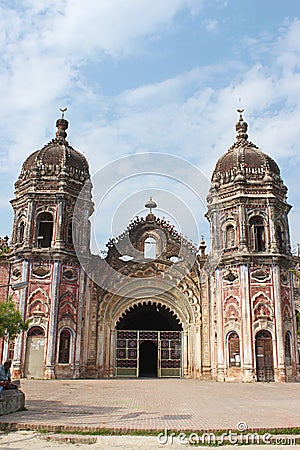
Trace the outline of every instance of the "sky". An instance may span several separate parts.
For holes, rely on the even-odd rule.
[[[236,109],[242,106],[248,126],[249,139],[278,162],[284,181],[289,188],[288,201],[293,207],[290,213],[292,248],[300,241],[300,186],[298,174],[300,139],[300,5],[298,0],[273,1],[211,0],[48,0],[0,1],[0,136],[0,236],[11,233],[12,209],[9,203],[14,194],[14,185],[26,156],[41,147],[55,136],[55,120],[60,117],[60,108],[68,108],[65,117],[69,120],[68,141],[89,160],[96,198],[102,175],[115,170],[114,160],[122,161],[119,181],[108,189],[103,199],[95,204],[94,227],[99,252],[108,237],[122,232],[131,217],[145,214],[144,202],[152,195],[158,205],[157,214],[165,216],[185,234],[192,233],[191,238],[197,242],[202,234],[209,240],[208,224],[205,218],[205,195],[217,158],[226,152],[235,139]],[[191,231],[178,212],[181,208],[180,204],[184,205],[196,224],[197,232]],[[199,193],[189,187],[190,174],[193,186],[196,168],[199,172]],[[164,161],[165,155],[171,156],[160,172],[158,161]],[[140,154],[151,154],[149,160],[141,160]]]

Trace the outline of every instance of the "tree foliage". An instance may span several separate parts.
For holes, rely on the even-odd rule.
[[[28,323],[23,321],[20,311],[16,309],[16,305],[12,300],[11,295],[6,302],[0,302],[0,338],[7,337],[10,339],[12,339],[23,330],[26,331],[28,328]]]

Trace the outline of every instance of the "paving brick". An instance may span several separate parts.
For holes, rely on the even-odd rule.
[[[124,379],[96,380],[22,380],[22,389],[26,395],[26,410],[0,417],[0,426],[5,424],[12,428],[46,429],[50,431],[64,431],[73,432],[77,430],[94,431],[105,428],[125,432],[129,430],[194,430],[237,429],[237,424],[244,423],[249,429],[266,428],[300,427],[299,383],[258,383],[252,384],[234,383],[230,384],[184,379],[138,379],[134,380]]]

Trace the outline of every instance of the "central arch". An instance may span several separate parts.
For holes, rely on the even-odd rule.
[[[121,287],[117,293],[112,295],[106,294],[100,304],[99,313],[98,341],[99,349],[98,355],[99,375],[105,377],[138,377],[139,353],[139,345],[144,340],[153,340],[158,342],[158,377],[188,377],[201,371],[201,353],[196,353],[196,346],[191,344],[196,334],[198,345],[202,346],[201,339],[201,315],[199,311],[200,307],[196,300],[197,296],[193,296],[186,283],[180,284],[175,288],[170,286],[164,277],[158,282],[150,278],[146,280],[141,279],[139,285],[136,280]]]
[[[123,314],[116,323],[115,360],[115,376],[153,377],[178,377],[182,376],[182,340],[181,335],[183,328],[179,319],[175,313],[165,305],[160,303],[149,300],[137,304],[130,307]]]

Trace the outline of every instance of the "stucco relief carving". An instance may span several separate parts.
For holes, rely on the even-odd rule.
[[[32,268],[32,276],[38,278],[46,278],[50,276],[51,272],[51,268],[48,266],[36,266]]]
[[[253,271],[250,275],[251,279],[258,282],[266,282],[270,280],[271,278],[270,270],[268,269],[259,268],[259,269]]]
[[[238,281],[239,277],[239,276],[235,271],[229,270],[228,271],[223,277],[223,280],[225,284],[232,284]]]
[[[253,297],[252,302],[253,311],[254,319],[256,322],[258,320],[271,321],[273,320],[274,314],[272,302],[270,298],[266,296],[263,292],[259,292]]]
[[[48,317],[49,313],[49,309],[50,301],[49,297],[45,291],[40,288],[38,288],[33,292],[32,292],[28,300],[27,311],[27,316],[30,317],[37,317],[35,318],[44,317]]]
[[[73,322],[77,321],[76,320],[76,301],[74,297],[70,292],[66,292],[61,296],[59,301],[58,318],[59,321],[66,319],[70,320]]]
[[[224,315],[225,323],[232,322],[238,322],[240,319],[240,303],[237,297],[230,295],[224,300]]]
[[[282,303],[282,317],[283,321],[286,325],[291,323],[292,316],[291,303],[289,298],[286,294],[283,298]]]

